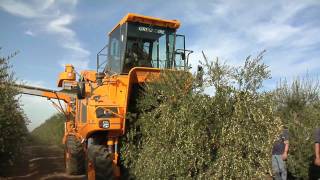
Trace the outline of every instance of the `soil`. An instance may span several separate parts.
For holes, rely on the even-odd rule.
[[[83,175],[79,175],[75,176],[71,175],[67,175],[65,172],[64,157],[63,149],[61,147],[54,145],[44,145],[41,144],[37,145],[32,145],[26,146],[23,153],[20,158],[19,162],[14,163],[12,166],[2,169],[5,175],[4,177],[0,177],[0,180],[38,180],[36,179],[45,180],[67,180],[65,179],[72,180],[85,180],[87,176]]]

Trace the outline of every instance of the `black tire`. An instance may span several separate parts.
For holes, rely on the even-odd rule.
[[[85,157],[82,144],[81,143],[77,138],[73,136],[69,136],[66,141],[65,154],[69,153],[68,154],[69,158],[65,158],[66,168],[66,173],[70,175],[77,175],[84,174],[85,170]]]
[[[92,162],[93,164],[94,169],[95,173],[95,179],[98,180],[113,180],[114,178],[112,162],[111,154],[108,151],[107,147],[106,147],[103,145],[90,145],[88,148],[88,161]]]
[[[134,176],[132,176],[127,168],[123,167],[120,168],[121,175],[120,180],[135,180]]]

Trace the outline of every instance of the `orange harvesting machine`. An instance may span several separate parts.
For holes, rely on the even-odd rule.
[[[119,163],[119,138],[125,134],[126,130],[126,116],[128,109],[132,104],[139,88],[144,83],[152,77],[157,77],[164,69],[183,70],[188,70],[188,58],[191,51],[185,49],[185,36],[175,33],[180,26],[180,22],[176,20],[165,20],[152,17],[129,13],[117,24],[109,34],[109,43],[97,55],[97,70],[84,70],[77,76],[73,65],[66,64],[64,72],[60,73],[57,86],[63,90],[58,91],[21,85],[20,87],[21,93],[45,97],[49,99],[57,99],[59,103],[55,105],[66,115],[65,128],[65,133],[63,139],[63,143],[65,146],[65,158],[66,172],[69,174],[87,174],[88,179],[119,179],[121,174]],[[64,101],[65,107],[62,108],[60,101]]]

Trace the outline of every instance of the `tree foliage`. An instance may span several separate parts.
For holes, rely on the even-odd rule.
[[[64,127],[65,117],[61,114],[55,114],[49,118],[42,124],[38,127],[34,129],[31,133],[32,137],[38,142],[48,144],[60,145],[62,144],[62,140],[64,133]]]
[[[205,85],[214,86],[215,91],[212,96],[205,95],[201,90],[205,87],[199,87],[195,77],[186,72],[162,72],[159,78],[145,85],[137,107],[138,111],[138,116],[131,116],[128,131],[121,150],[123,163],[133,176],[138,179],[242,179],[263,178],[269,173],[270,155],[273,141],[280,131],[281,123],[279,119],[274,116],[274,105],[270,93],[258,91],[262,84],[263,80],[269,77],[269,72],[262,62],[262,54],[255,58],[247,58],[244,66],[234,68],[225,64],[221,64],[218,60],[211,62],[205,60],[203,64],[205,68]]]
[[[18,91],[13,85],[16,81],[13,74],[10,70],[9,59],[15,56],[17,54],[15,53],[7,57],[0,57],[0,162],[2,166],[8,165],[8,163],[12,164],[17,154],[22,149],[22,145],[27,135],[28,131],[26,125],[26,118],[18,102],[17,94],[18,96]]]
[[[212,177],[216,179],[262,179],[269,173],[270,159],[270,154],[273,142],[275,138],[278,134],[281,128],[281,123],[280,119],[275,117],[274,112],[274,105],[271,94],[266,92],[261,92],[263,80],[271,77],[266,65],[261,62],[263,53],[254,58],[248,57],[245,61],[244,66],[234,68],[225,64],[221,64],[218,60],[210,63],[207,60],[204,65],[207,67],[208,74],[211,78],[209,84],[214,86],[216,91],[212,99],[216,99],[215,104],[216,106],[212,109],[220,112],[215,118],[218,123],[215,128],[220,130],[216,133],[218,137],[217,141],[218,143],[216,160],[213,165]]]
[[[319,97],[320,89],[318,80],[307,77],[303,78],[298,78],[289,83],[285,80],[280,82],[277,89],[274,92],[274,96],[277,107],[277,112],[289,130],[290,138],[289,156],[287,162],[289,171],[294,177],[304,179],[309,179],[309,169],[313,159],[312,156],[314,153],[314,139],[313,133],[316,127],[320,127],[320,123],[319,119],[320,115],[320,104]]]

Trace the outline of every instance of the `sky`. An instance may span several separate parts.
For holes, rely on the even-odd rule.
[[[97,0],[93,1],[75,0],[0,0],[0,18],[1,26],[0,39],[1,55],[6,55],[19,50],[18,55],[11,60],[12,68],[19,80],[31,85],[53,89],[57,89],[56,83],[59,72],[63,71],[66,63],[75,65],[77,71],[96,68],[96,53],[108,42],[107,34],[120,20],[124,16],[130,12],[167,19],[178,19],[182,24],[178,33],[186,35],[186,48],[194,51],[190,58],[191,65],[195,67],[202,58],[201,51],[204,51],[209,59],[220,58],[230,64],[237,66],[242,64],[248,55],[256,55],[263,50],[267,51],[264,57],[264,63],[268,65],[272,75],[272,79],[267,81],[264,85],[266,89],[274,89],[278,81],[285,78],[290,79],[300,76],[308,75],[317,77],[320,67],[320,0],[188,0],[167,1],[159,0],[145,0],[137,1],[125,0],[107,1]],[[31,122],[27,127],[32,130],[53,114],[57,112],[49,102],[43,98],[21,95],[20,101],[27,116]]]

